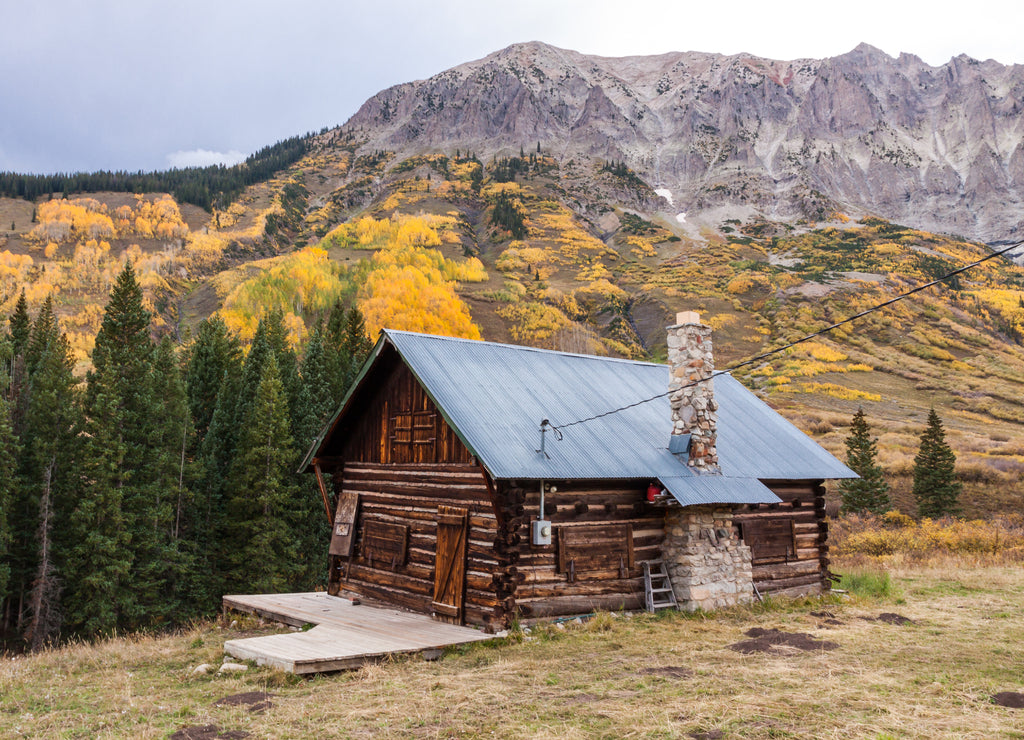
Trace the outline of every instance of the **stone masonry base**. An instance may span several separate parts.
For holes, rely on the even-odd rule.
[[[662,555],[672,581],[679,608],[686,611],[707,610],[751,602],[753,598],[751,551],[733,532],[731,509],[720,506],[690,506],[667,509],[665,521],[665,536]]]

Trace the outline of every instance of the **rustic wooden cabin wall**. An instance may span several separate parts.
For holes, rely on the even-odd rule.
[[[385,463],[473,463],[473,457],[452,430],[409,369],[402,362],[396,362],[389,370],[381,374],[383,380],[376,393],[365,401],[356,426],[346,437],[343,450],[339,455],[346,461]]]
[[[819,481],[765,481],[766,485],[783,500],[779,504],[739,507],[734,517],[734,524],[739,526],[741,537],[751,548],[754,584],[760,592],[791,596],[819,592],[830,587],[828,576],[827,523],[825,519],[824,488]]]
[[[425,613],[431,613],[447,621],[495,628],[497,609],[503,620],[506,605],[500,605],[493,576],[500,564],[494,545],[499,533],[498,521],[484,473],[475,465],[349,463],[345,466],[340,481],[341,497],[354,496],[359,500],[355,521],[355,540],[351,557],[332,557],[330,592],[345,591]],[[438,548],[439,531],[446,546]]]
[[[545,515],[553,524],[552,545],[540,546],[531,544],[527,525],[518,546],[518,584],[514,591],[515,605],[524,619],[589,613],[595,610],[643,609],[644,595],[642,561],[659,558],[664,534],[664,518],[662,509],[648,505],[645,496],[647,482],[625,481],[555,481],[557,492],[545,494]],[[527,524],[541,515],[539,485],[531,483],[525,490],[524,520]]]
[[[506,625],[512,610],[506,594],[499,593],[497,573],[507,564],[495,549],[503,530],[498,521],[514,517],[515,512],[497,508],[489,478],[445,421],[410,371],[398,361],[379,375],[383,380],[376,392],[361,401],[357,423],[345,435],[340,452],[330,451],[320,462],[330,470],[337,496],[335,532],[331,545],[330,591],[336,594],[342,590],[437,616],[441,620],[499,629]]]

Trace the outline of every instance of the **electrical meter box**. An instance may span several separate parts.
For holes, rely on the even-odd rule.
[[[552,529],[551,522],[547,520],[534,520],[532,523],[532,543],[535,545],[550,545],[551,541]]]

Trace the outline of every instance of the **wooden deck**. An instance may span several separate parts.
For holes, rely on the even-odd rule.
[[[413,653],[438,654],[445,647],[489,639],[495,637],[475,629],[438,622],[426,615],[364,605],[354,605],[350,600],[315,592],[269,595],[232,595],[223,597],[223,608],[253,614],[295,626],[314,625],[309,631],[230,640],[224,644],[225,652],[237,658],[299,674],[303,674],[351,669],[393,654]]]

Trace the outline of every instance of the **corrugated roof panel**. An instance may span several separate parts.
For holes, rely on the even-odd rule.
[[[494,477],[535,479],[692,477],[693,472],[667,450],[671,431],[669,400],[664,394],[668,387],[668,366],[649,363],[555,352],[533,348],[386,330],[389,339],[451,423],[465,439]],[[725,477],[772,479],[815,479],[854,477],[851,471],[729,376],[715,378],[715,391],[719,406],[718,449],[722,471]],[[557,427],[656,396],[654,401],[563,429],[560,441],[549,430],[545,442],[546,455],[540,454],[540,422],[546,418]]]
[[[689,477],[669,477],[659,479],[663,485],[681,505],[686,506],[706,504],[766,504],[779,503],[781,499],[757,479],[747,478],[735,478],[713,475],[697,475]]]

